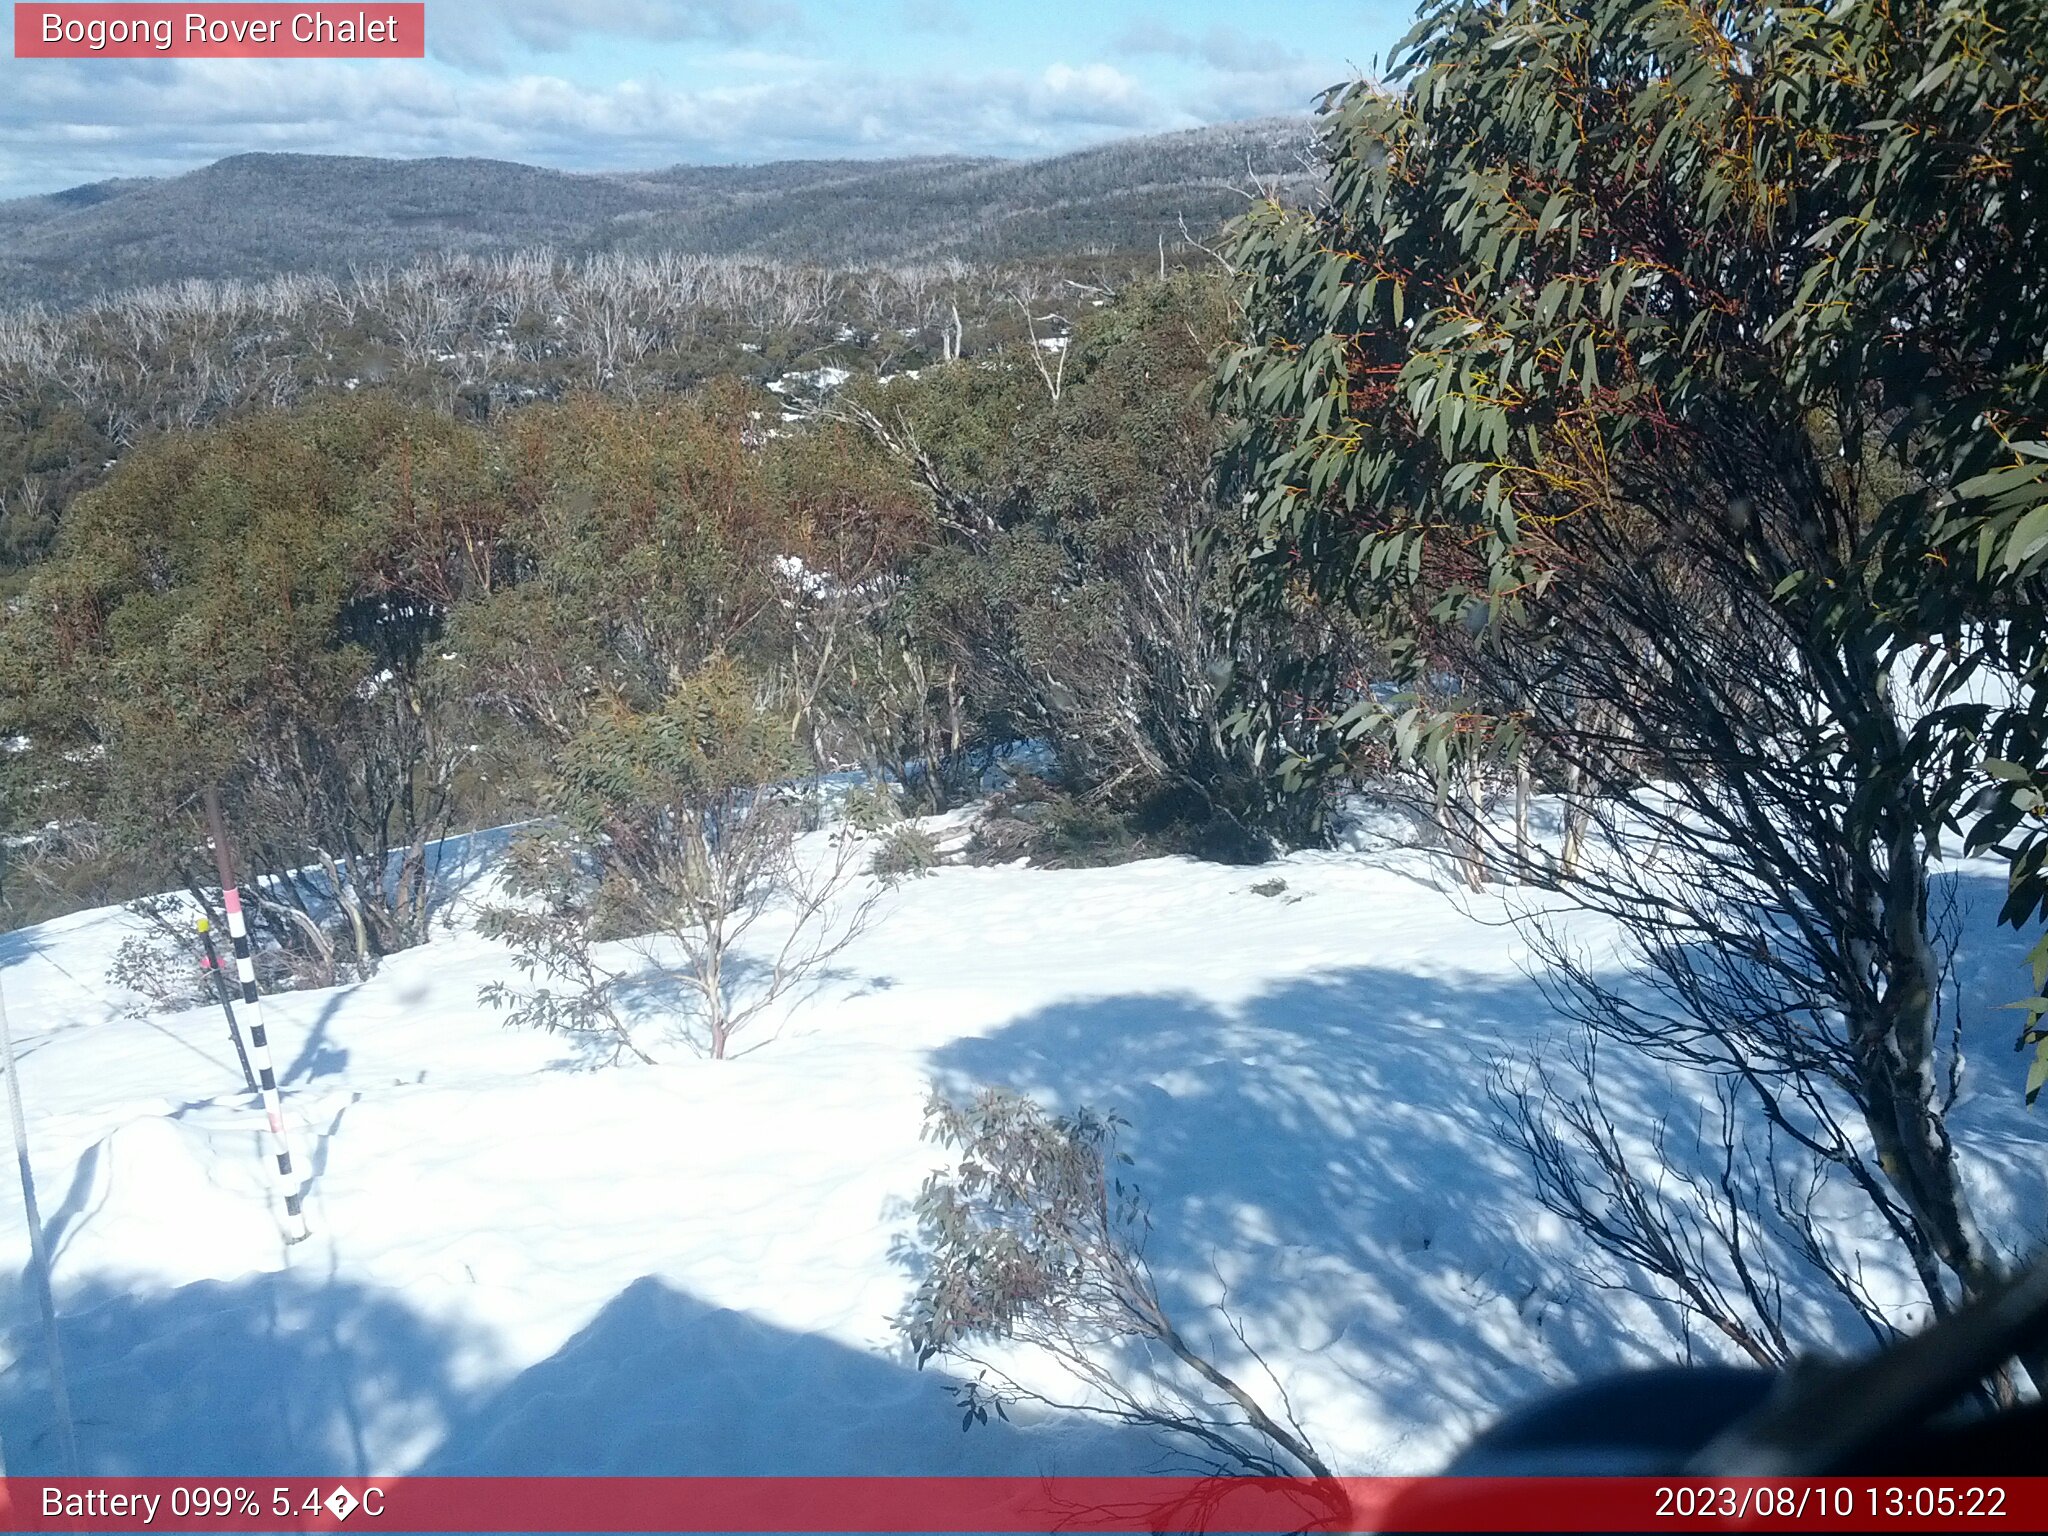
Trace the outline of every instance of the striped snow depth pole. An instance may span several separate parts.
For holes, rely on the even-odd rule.
[[[285,1202],[287,1242],[297,1242],[310,1235],[302,1211],[302,1195],[294,1175],[291,1151],[282,1113],[282,1104],[261,1013],[250,940],[237,888],[231,884],[223,887],[223,899],[248,1025],[249,1045],[273,1143],[278,1178]]]
[[[253,962],[253,951],[234,873],[216,792],[208,787],[204,797],[206,817],[221,880],[222,896],[248,1027],[248,1043],[271,1136],[277,1175],[286,1211],[285,1233],[287,1244],[301,1241],[310,1235],[302,1209],[302,1193],[294,1174],[292,1156],[265,1026],[263,1022]]]

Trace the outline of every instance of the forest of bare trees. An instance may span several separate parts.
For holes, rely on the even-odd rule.
[[[248,410],[288,408],[323,391],[382,387],[470,420],[576,388],[626,395],[681,389],[718,374],[770,384],[786,373],[833,365],[887,375],[1029,335],[1064,333],[1070,319],[1146,267],[1187,260],[1186,247],[1149,256],[984,265],[953,259],[920,264],[835,268],[754,258],[681,254],[570,256],[540,248],[493,256],[441,255],[334,276],[301,274],[251,281],[189,281],[126,291],[80,309],[0,309],[0,579],[37,559],[68,500],[153,430],[189,430]]]

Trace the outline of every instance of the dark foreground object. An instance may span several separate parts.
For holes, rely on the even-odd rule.
[[[1479,1436],[1444,1469],[1452,1476],[1695,1475],[1738,1477],[2036,1475],[2048,1470],[2048,1403],[1993,1404],[1983,1384],[2005,1361],[2048,1358],[2048,1259],[2042,1259],[1995,1293],[1968,1304],[1922,1333],[1860,1362],[1808,1362],[1781,1373],[1720,1367],[1655,1369],[1580,1385],[1518,1410]]]
[[[1579,1385],[1516,1411],[1480,1435],[1444,1469],[1451,1476],[1651,1476],[1705,1471],[1696,1464],[1704,1451],[1766,1405],[1775,1389],[1795,1387],[1797,1379],[1759,1370],[1706,1367],[1648,1370]],[[1824,1468],[1824,1475],[1915,1476],[2039,1475],[2048,1464],[2048,1405],[2039,1401],[1990,1412],[1975,1404],[1876,1436]],[[1788,1475],[1781,1469],[1765,1474],[1723,1466],[1715,1469],[1728,1475]]]

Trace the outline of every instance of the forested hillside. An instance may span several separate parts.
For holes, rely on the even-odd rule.
[[[196,278],[261,278],[287,273],[346,274],[352,266],[401,263],[420,254],[501,254],[541,244],[578,256],[607,251],[769,256],[830,264],[920,261],[949,256],[981,261],[1154,247],[1182,228],[1209,229],[1241,210],[1256,185],[1296,191],[1307,183],[1307,121],[1275,119],[1134,139],[1035,162],[942,158],[675,168],[642,173],[576,174],[483,159],[390,160],[278,154],[242,154],[172,179],[104,183],[0,205],[0,303],[70,305],[122,288]]]
[[[1176,234],[1173,245],[1130,256],[1070,256],[1015,263],[942,262],[837,268],[762,258],[611,254],[577,259],[539,248],[504,256],[439,255],[342,275],[294,274],[256,282],[196,280],[122,292],[78,309],[0,311],[0,593],[44,555],[71,500],[158,432],[182,432],[247,413],[283,409],[330,392],[382,391],[472,421],[583,389],[634,398],[686,390],[718,376],[742,380],[786,396],[775,409],[793,408],[855,374],[894,375],[1034,341],[1047,353],[1136,276],[1215,262]]]

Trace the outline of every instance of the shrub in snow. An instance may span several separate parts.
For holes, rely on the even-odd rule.
[[[216,984],[204,970],[204,949],[191,922],[193,911],[177,896],[138,897],[123,908],[148,926],[119,943],[105,974],[109,983],[137,995],[126,1011],[136,1017],[191,1008],[216,999]],[[251,926],[252,958],[259,990],[266,993],[322,988],[367,976],[370,968],[335,958],[348,952],[349,934],[337,923],[320,924],[302,907],[289,908],[246,884],[242,889],[245,908],[258,918]],[[222,964],[233,965],[224,941],[217,946]]]
[[[906,879],[921,878],[939,866],[942,861],[936,838],[929,831],[910,823],[900,823],[883,835],[870,861],[869,871],[885,883],[894,884]]]
[[[1141,1192],[1114,1171],[1130,1162],[1114,1145],[1121,1119],[1081,1110],[1056,1116],[1025,1096],[987,1088],[963,1105],[935,1092],[927,1107],[926,1137],[956,1152],[954,1165],[929,1177],[913,1206],[918,1226],[913,1255],[923,1277],[897,1324],[922,1365],[942,1356],[974,1366],[979,1378],[957,1390],[966,1422],[981,1421],[1006,1401],[1025,1400],[1086,1411],[1164,1432],[1194,1445],[1213,1470],[1276,1476],[1331,1475],[1266,1369],[1282,1408],[1278,1416],[1187,1341],[1162,1303],[1143,1250],[1151,1222]],[[1086,1389],[1084,1402],[1066,1405],[1019,1381],[981,1352],[1006,1341],[1048,1352]],[[1118,1346],[1134,1346],[1154,1360],[1118,1359]],[[1239,1344],[1264,1368],[1264,1362],[1232,1323]]]
[[[715,1060],[727,1056],[734,1036],[812,979],[865,927],[875,896],[853,892],[860,842],[848,832],[805,840],[816,819],[815,797],[785,782],[796,765],[789,720],[762,708],[752,678],[721,658],[687,679],[658,707],[640,712],[618,705],[601,710],[565,749],[557,766],[561,825],[515,852],[513,894],[524,904],[487,910],[484,931],[511,943],[522,972],[542,984],[526,991],[495,984],[483,990],[484,1001],[510,1009],[512,1022],[605,1038],[645,1060],[621,1007],[622,989],[674,999],[681,1034]],[[644,965],[631,977],[594,959],[593,946],[609,935],[630,936]]]
[[[191,1008],[208,1001],[211,986],[202,965],[203,951],[194,933],[180,932],[168,915],[178,904],[170,898],[144,898],[128,903],[125,910],[148,923],[147,929],[121,940],[105,973],[109,984],[135,994],[138,1000],[128,1005],[127,1012],[136,1017]]]
[[[1052,799],[1033,861],[1055,867],[1082,867],[1119,864],[1142,856],[1149,851],[1142,845],[1126,819],[1107,806],[1081,796],[1061,794]]]
[[[1036,866],[1060,868],[1105,866],[1125,863],[1166,849],[1150,845],[1137,834],[1128,817],[1090,797],[1070,793],[1032,775],[1020,773],[1012,787],[990,797],[987,814],[977,822],[968,852],[971,863],[1002,865],[1023,856]]]
[[[891,789],[884,781],[870,779],[848,790],[841,799],[839,809],[841,817],[848,826],[860,831],[872,833],[883,831],[902,821],[902,812]]]
[[[599,964],[593,950],[603,935],[603,907],[597,874],[571,837],[549,830],[519,838],[508,851],[502,875],[504,888],[517,904],[487,906],[480,914],[479,931],[510,946],[521,974],[538,984],[524,989],[495,981],[479,990],[483,1004],[507,1011],[507,1023],[593,1040],[610,1049],[613,1063],[629,1053],[646,1063],[653,1059],[638,1047],[620,1007],[621,972]]]

